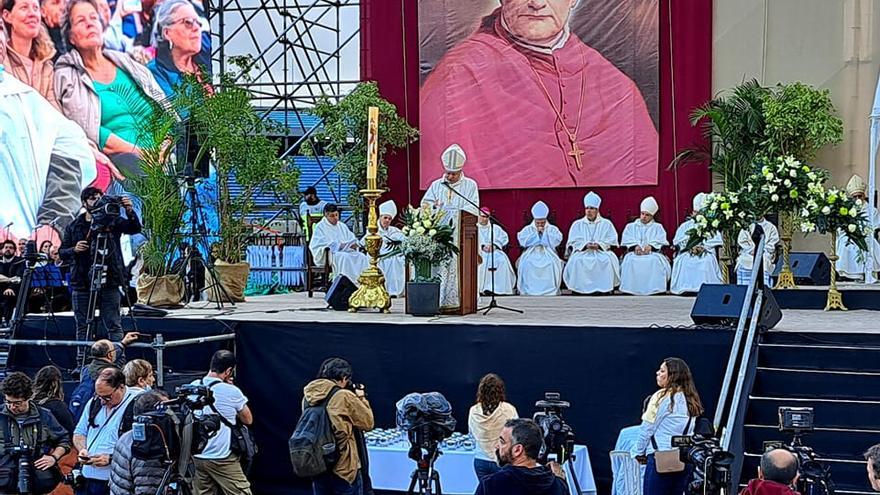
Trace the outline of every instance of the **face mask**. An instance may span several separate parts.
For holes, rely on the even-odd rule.
[[[147,385],[143,387],[144,392],[149,392],[153,390],[153,387],[149,385]]]

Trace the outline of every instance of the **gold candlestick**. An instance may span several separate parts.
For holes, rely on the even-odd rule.
[[[792,289],[797,288],[790,265],[790,259],[791,243],[793,235],[794,225],[794,215],[790,212],[780,212],[779,216],[780,220],[780,225],[782,233],[781,238],[783,245],[783,266],[780,272],[774,289]]]
[[[378,223],[376,201],[384,191],[377,189],[364,189],[359,192],[364,196],[367,205],[368,213],[368,222],[367,229],[369,233],[365,240],[365,245],[369,258],[369,267],[358,277],[359,287],[349,298],[349,312],[355,313],[360,309],[375,308],[384,313],[390,313],[391,299],[385,287],[385,280],[384,275],[378,265],[378,258],[382,242],[382,238],[378,234]]]
[[[842,294],[838,291],[836,282],[837,278],[836,262],[839,258],[836,251],[837,230],[831,232],[831,255],[828,257],[831,263],[830,282],[825,311],[836,310],[849,310],[844,305],[842,301]]]

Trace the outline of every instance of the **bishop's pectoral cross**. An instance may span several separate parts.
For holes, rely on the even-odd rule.
[[[583,167],[581,156],[585,154],[585,151],[579,148],[576,137],[569,136],[570,141],[573,149],[569,152],[567,154],[575,159],[576,165],[578,170],[581,170]]]

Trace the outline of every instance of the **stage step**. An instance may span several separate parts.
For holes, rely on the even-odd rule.
[[[803,444],[812,447],[819,457],[839,460],[860,461],[865,450],[872,445],[880,443],[880,430],[854,430],[821,428],[817,427],[814,431],[802,436]],[[754,425],[746,424],[744,434],[746,452],[755,453],[763,452],[764,441],[791,443],[792,434],[780,432],[776,426]]]
[[[771,397],[818,398],[862,400],[880,400],[880,373],[876,372],[854,371],[836,371],[786,368],[771,368],[759,366],[757,376],[752,395]]]
[[[816,370],[845,371],[875,371],[880,370],[880,347],[845,344],[830,345],[824,344],[807,345],[797,344],[761,344],[760,365],[769,368],[794,368]]]
[[[832,477],[839,493],[870,493],[862,454],[870,446],[880,442],[880,424],[877,420],[877,411],[880,406],[880,336],[863,334],[806,333],[770,332],[763,335],[758,351],[758,364],[755,382],[749,396],[744,429],[745,460],[741,484],[754,476],[765,441],[791,441],[791,435],[778,430],[778,407],[813,407],[815,430],[803,436],[803,444],[814,449],[818,456],[831,467]]]
[[[877,419],[877,413],[880,408],[880,401],[869,401],[830,399],[775,398],[756,396],[750,396],[750,401],[746,419],[747,424],[778,426],[778,408],[782,406],[793,407],[813,407],[815,414],[816,427],[848,429],[876,429],[880,424]]]

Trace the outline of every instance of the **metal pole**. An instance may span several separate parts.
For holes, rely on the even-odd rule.
[[[163,346],[164,348],[176,347],[195,344],[207,343],[228,340],[233,340],[236,336],[233,334],[225,334],[221,335],[204,337],[199,337],[165,342]],[[157,337],[161,337],[160,333]]]
[[[159,388],[164,387],[164,351],[165,345],[163,335],[160,333],[155,336],[153,344],[156,354],[157,383]]]
[[[753,298],[756,282],[755,278],[757,265],[753,263],[752,275],[752,279],[747,288],[743,306],[741,311],[725,374],[713,423],[716,430],[720,427],[728,393],[736,364],[739,360],[739,350],[741,346],[743,333],[745,329],[745,325],[750,307],[749,303]],[[763,263],[763,253],[766,241],[766,237],[762,237],[755,252],[755,259]]]
[[[754,340],[760,313],[762,309],[763,301],[763,294],[759,293],[756,299],[752,316],[749,327],[748,339],[743,354],[742,363],[739,369],[736,386],[731,404],[731,410],[728,416],[726,426],[722,433],[721,440],[721,448],[726,451],[729,450],[733,428],[739,406],[739,399],[742,393],[750,357],[753,346],[751,344]]]

